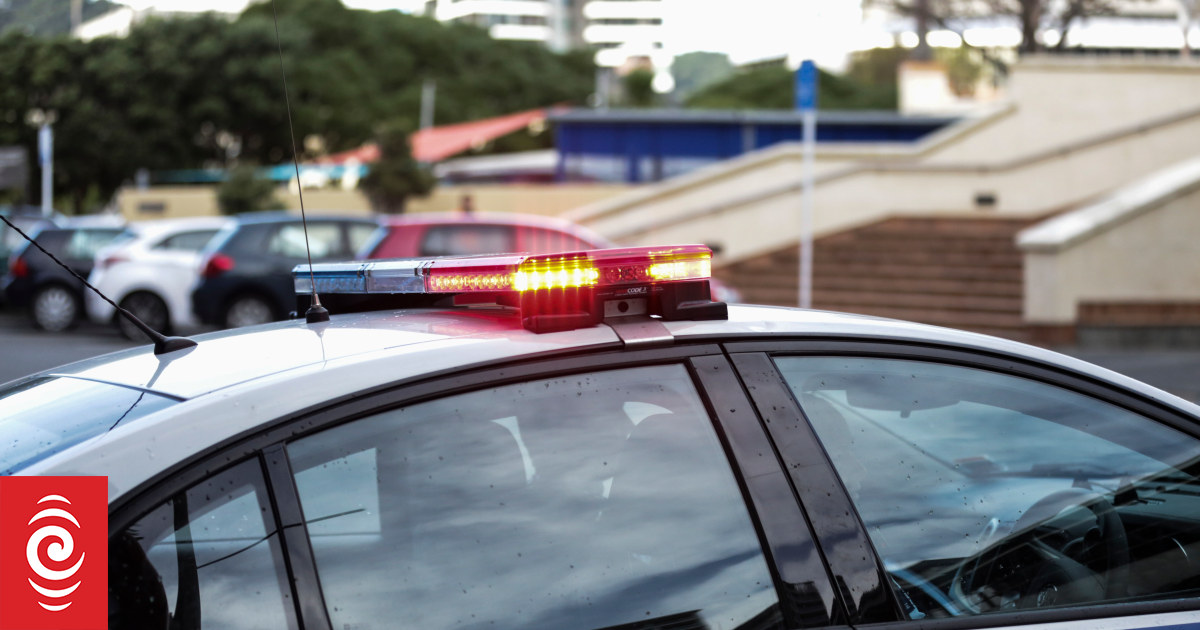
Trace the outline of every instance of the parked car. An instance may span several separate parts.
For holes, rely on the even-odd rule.
[[[616,247],[613,242],[587,228],[563,219],[536,215],[493,213],[426,213],[388,217],[364,247],[358,257],[367,259],[473,255],[508,252],[524,252],[534,254],[566,252]],[[741,302],[741,296],[735,289],[715,279],[711,283],[714,300],[725,302]]]
[[[68,329],[76,325],[83,314],[83,284],[35,247],[27,242],[15,249],[10,258],[8,272],[1,281],[8,305],[14,308],[27,308],[34,326],[47,331],[56,332]],[[42,247],[57,257],[76,273],[85,278],[89,275],[94,265],[95,253],[120,237],[126,231],[116,221],[108,219],[86,220],[73,219],[70,223],[81,227],[43,228],[31,235]]]
[[[125,235],[98,252],[89,282],[109,298],[139,318],[155,330],[166,333],[195,324],[191,306],[191,292],[199,276],[201,260],[200,252],[220,229],[233,221],[225,217],[197,217],[138,222],[130,224]],[[144,334],[124,318],[117,316],[116,309],[91,291],[86,291],[83,296],[89,317],[95,322],[115,324],[123,335],[131,339],[144,339]]]
[[[509,252],[525,252],[539,254],[613,247],[612,242],[586,228],[564,220],[548,217],[514,214],[423,213],[385,218],[379,230],[361,251],[361,258],[395,258],[472,255]]]
[[[307,261],[306,234],[313,261],[342,260],[352,258],[379,226],[373,219],[338,216],[309,216],[306,230],[298,214],[270,212],[243,215],[217,233],[202,252],[203,261],[199,280],[191,296],[193,313],[201,323],[225,327],[239,327],[282,319],[295,308],[291,271],[296,264]]]
[[[57,500],[54,523],[78,543],[53,558],[64,566],[108,541],[108,598],[97,580],[49,582],[50,598],[107,602],[108,628],[367,628],[630,629],[938,628],[1119,629],[1195,627],[1200,599],[1200,407],[1120,375],[1044,349],[961,331],[834,312],[706,303],[700,247],[664,247],[547,256],[389,261],[321,266],[294,278],[297,293],[334,288],[396,301],[375,312],[336,314],[321,324],[298,319],[199,337],[196,347],[156,354],[147,346],[54,369],[0,388],[0,473],[41,490],[4,504],[6,521],[23,525],[47,508],[36,499]],[[63,509],[87,501],[109,515],[92,526],[62,518]],[[454,296],[470,306],[403,307],[421,298]],[[98,477],[94,490],[69,492],[66,483]],[[24,534],[14,555],[26,559]]]
[[[30,206],[0,206],[0,214],[27,235],[46,227],[53,227],[61,220],[61,216],[56,213],[44,214],[41,208]],[[0,275],[8,268],[8,263],[11,253],[26,241],[21,235],[0,221]],[[0,304],[5,303],[4,292],[0,290]]]

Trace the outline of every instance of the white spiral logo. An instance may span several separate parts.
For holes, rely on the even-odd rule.
[[[70,560],[74,552],[74,541],[71,533],[61,525],[67,523],[73,524],[76,530],[80,529],[80,524],[68,510],[57,507],[48,507],[35,514],[29,521],[29,525],[44,519],[53,519],[61,524],[44,524],[31,535],[26,547],[27,562],[36,575],[57,588],[49,588],[39,584],[32,579],[28,580],[33,589],[43,596],[55,602],[62,601],[71,594],[82,584],[81,580],[65,586],[82,566],[85,554],[81,552],[78,560],[70,568],[59,570],[49,568],[43,561],[40,551],[44,540],[52,539],[45,549],[45,557],[60,567]],[[64,611],[73,602],[57,603],[46,603],[39,599],[38,604],[50,612]],[[67,499],[59,495],[47,495],[36,503],[61,503],[71,505]]]

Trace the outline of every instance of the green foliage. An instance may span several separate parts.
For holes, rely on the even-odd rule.
[[[712,85],[696,93],[685,102],[686,107],[701,109],[793,109],[794,103],[795,73],[780,65],[744,71],[724,81]],[[826,110],[884,110],[895,109],[897,105],[895,85],[874,85],[859,81],[849,76],[840,76],[818,69],[818,108]]]
[[[0,145],[18,144],[36,150],[36,130],[24,122],[33,108],[55,111],[55,198],[83,210],[93,198],[103,203],[140,168],[155,170],[226,166],[237,161],[276,165],[292,156],[271,4],[256,3],[233,22],[209,16],[147,20],[125,37],[84,41],[38,38],[16,31],[0,37]],[[481,29],[388,11],[379,13],[347,9],[339,0],[278,0],[279,28],[297,139],[317,135],[326,151],[336,152],[356,147],[369,140],[380,121],[395,120],[416,127],[423,79],[437,80],[436,124],[449,124],[559,103],[584,102],[593,89],[594,66],[587,51],[557,55],[533,43],[494,41]]]
[[[71,27],[70,18],[70,0],[0,0],[0,34],[15,31],[38,35],[64,35],[69,33]],[[118,6],[107,0],[85,0],[82,6],[84,21],[88,20],[110,11]]]
[[[230,170],[225,181],[218,187],[217,196],[218,206],[223,214],[230,215],[246,212],[283,209],[287,207],[275,195],[275,184],[269,180],[261,178],[256,167],[249,165],[240,165]]]
[[[636,68],[622,78],[622,85],[624,96],[624,104],[629,107],[640,108],[652,107],[658,99],[653,87],[654,72],[644,68]]]
[[[671,66],[671,72],[675,82],[675,93],[681,98],[685,99],[696,91],[726,78],[734,73],[734,67],[726,54],[710,52],[692,52],[675,57]]]
[[[951,89],[958,96],[973,96],[977,84],[984,72],[984,63],[982,57],[976,50],[964,45],[957,48],[941,48],[935,49],[935,58],[946,67],[947,76]]]
[[[376,140],[380,149],[380,159],[370,166],[368,173],[360,182],[360,186],[367,195],[376,211],[388,213],[403,213],[408,197],[427,195],[435,185],[432,175],[420,166],[412,156],[407,129],[405,123],[391,123],[381,130]]]

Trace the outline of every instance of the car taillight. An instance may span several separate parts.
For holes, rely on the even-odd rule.
[[[234,261],[231,257],[218,253],[209,257],[202,271],[202,277],[206,278],[212,278],[234,269]]]
[[[29,268],[24,258],[19,256],[12,259],[9,266],[10,274],[15,278],[23,278],[29,276]]]
[[[119,255],[111,255],[105,257],[99,261],[98,268],[104,269],[123,262],[128,262],[129,258]]]

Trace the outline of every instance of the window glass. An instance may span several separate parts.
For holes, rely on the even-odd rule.
[[[834,463],[892,580],[901,604],[911,618],[941,617],[1192,595],[1200,589],[1200,463],[1200,442],[1175,430],[1102,401],[1042,383],[976,369],[902,360],[806,357],[777,359],[779,366]]]
[[[129,422],[174,404],[174,400],[143,391],[97,382],[57,377],[45,377],[17,382],[0,390],[0,445],[0,474],[8,475],[86,440],[103,434],[120,424]]]
[[[426,231],[420,250],[419,256],[466,255],[472,255],[513,252],[515,248],[515,235],[512,227],[503,225],[485,225],[463,224],[459,225],[430,226]]]
[[[282,559],[280,544],[258,460],[250,460],[212,477],[173,497],[110,540],[110,629],[176,628],[205,629],[297,628],[294,605]]]
[[[349,242],[349,252],[354,253],[360,251],[372,236],[377,228],[377,226],[372,224],[358,223],[351,223],[347,225]]]
[[[81,260],[91,260],[99,250],[115,240],[125,230],[113,228],[115,229],[80,229],[73,232],[67,244],[66,251],[66,257]]]
[[[177,251],[186,251],[197,252],[204,248],[205,246],[217,232],[216,228],[211,230],[202,230],[186,232],[173,235],[163,240],[156,245],[153,249]]]
[[[521,227],[522,239],[521,249],[530,253],[537,254],[553,253],[594,249],[591,245],[569,234],[556,230],[540,228]]]
[[[658,366],[535,381],[464,394],[381,413],[301,439],[288,447],[325,598],[335,628],[376,626],[384,619],[390,626],[418,628],[479,627],[554,629],[620,627],[738,627],[752,620],[761,628],[778,627],[777,598],[753,525],[708,416],[685,370],[679,366]]]
[[[342,255],[341,227],[335,223],[309,223],[307,231],[307,241],[313,259]],[[267,248],[269,253],[285,257],[298,259],[307,257],[305,229],[301,223],[282,225],[271,238]]]

